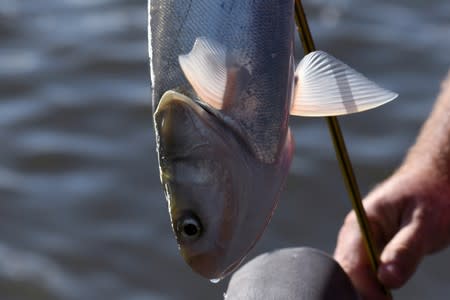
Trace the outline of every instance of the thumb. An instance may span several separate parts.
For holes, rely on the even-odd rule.
[[[419,227],[417,222],[410,222],[400,230],[386,246],[381,255],[381,264],[378,271],[378,278],[382,284],[389,288],[399,288],[412,276],[424,255],[424,251],[420,236]]]

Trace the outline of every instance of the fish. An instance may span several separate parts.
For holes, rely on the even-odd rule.
[[[345,64],[325,52],[317,51],[305,56],[296,68],[294,54],[294,0],[202,0],[190,1],[168,0],[149,0],[148,9],[149,55],[153,114],[160,178],[168,207],[171,225],[181,254],[186,262],[195,272],[208,279],[221,279],[237,268],[262,235],[274,212],[284,187],[294,152],[294,141],[288,125],[290,115],[301,116],[323,116],[348,114],[373,108],[393,100],[396,94],[381,88]]]

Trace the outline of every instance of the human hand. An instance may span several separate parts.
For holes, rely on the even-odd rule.
[[[348,215],[340,231],[335,252],[335,258],[341,265],[350,277],[354,285],[364,299],[389,299],[381,290],[380,282],[388,289],[401,287],[410,278],[425,255],[435,252],[447,246],[450,242],[450,180],[440,170],[427,163],[425,156],[420,160],[411,154],[412,159],[406,161],[398,171],[387,180],[372,191],[365,199],[364,205],[371,227],[374,239],[381,252],[380,265],[376,276],[372,270],[364,246],[354,212]]]

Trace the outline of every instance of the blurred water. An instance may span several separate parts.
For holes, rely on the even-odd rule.
[[[1,0],[0,5],[0,195],[0,299],[125,299],[129,300],[158,299],[221,299],[227,282],[214,285],[192,273],[179,256],[170,228],[166,205],[158,177],[151,113],[147,50],[147,3],[143,0],[101,0],[27,1]],[[340,118],[363,193],[390,173],[399,163],[431,107],[450,62],[450,2],[442,0],[425,1],[392,1],[308,0],[305,4],[317,46],[332,53],[383,85],[402,94],[398,101],[368,113]],[[280,247],[308,245],[332,252],[337,231],[349,206],[324,121],[317,119],[296,119],[291,122],[297,145],[297,151],[286,191],[271,224],[251,256]],[[450,293],[449,274],[450,252],[446,251],[426,260],[410,283],[396,294],[396,299],[446,299]]]

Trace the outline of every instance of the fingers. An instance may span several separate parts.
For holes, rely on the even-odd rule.
[[[340,232],[335,252],[335,259],[341,264],[364,299],[388,299],[384,293],[382,286],[389,289],[400,287],[411,277],[423,255],[417,235],[418,227],[416,220],[412,218],[412,210],[407,202],[399,199],[406,199],[402,197],[395,198],[394,195],[399,195],[399,190],[393,188],[391,183],[379,186],[366,197],[364,205],[371,226],[372,236],[379,250],[383,249],[379,269],[377,273],[373,271],[365,249],[359,227],[354,213],[349,214]],[[391,198],[385,195],[392,195]]]
[[[381,286],[378,282],[375,274],[372,269],[366,253],[364,247],[359,228],[354,213],[350,213],[347,217],[345,222],[339,233],[337,245],[335,250],[334,257],[340,264],[351,279],[353,284],[360,294],[363,299],[374,299],[381,300],[388,299],[384,293]]]
[[[425,254],[423,239],[425,232],[421,232],[421,222],[414,218],[409,218],[404,226],[398,232],[386,246],[381,255],[381,265],[378,271],[378,278],[384,285],[390,288],[399,288],[412,276]]]
[[[409,218],[404,225],[394,236],[384,248],[380,258],[381,263],[376,276],[372,269],[367,255],[355,216],[352,212],[347,218],[339,234],[334,256],[352,280],[353,283],[364,299],[388,299],[384,294],[381,284],[388,289],[397,288],[401,287],[413,274],[424,256],[423,236],[420,232],[420,224],[417,220]],[[372,225],[372,232],[375,240],[380,243],[383,230]]]

